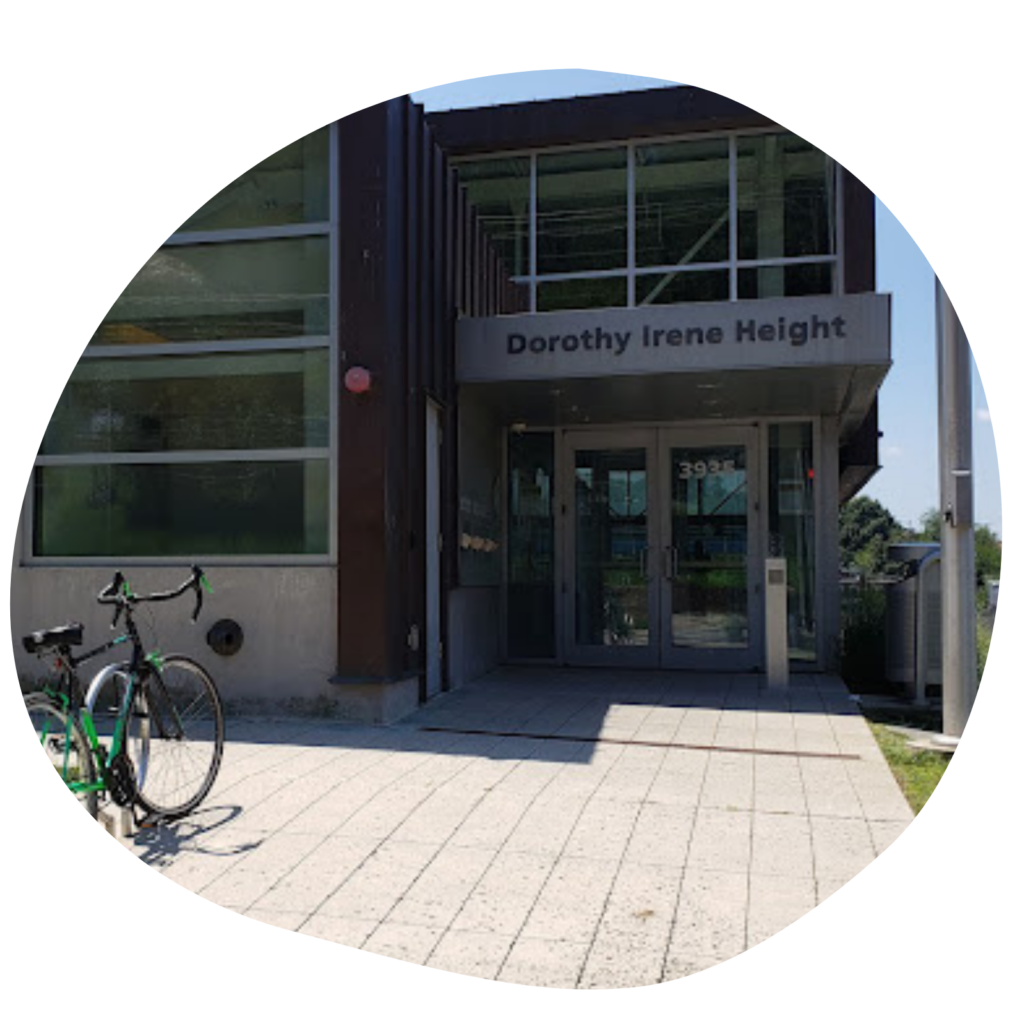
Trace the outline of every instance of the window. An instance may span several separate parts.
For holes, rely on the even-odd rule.
[[[327,235],[302,238],[178,245],[161,249],[143,267],[112,307],[90,342],[95,345],[149,345],[167,342],[233,340],[327,335],[329,330],[328,271],[329,255]]]
[[[787,559],[787,603],[788,640],[791,660],[814,661],[816,657],[815,566],[815,526],[813,428],[810,422],[770,424],[769,432],[769,554]]]
[[[625,267],[627,252],[627,150],[618,148],[539,155],[536,161],[536,241],[538,274],[574,273],[583,270],[613,270]]]
[[[670,267],[728,261],[730,208],[729,167],[729,140],[682,142],[635,147],[636,212],[636,264],[642,267]]]
[[[111,308],[66,385],[41,444],[33,487],[33,555],[40,558],[173,557],[328,557],[330,550],[332,431],[329,125],[273,155],[226,187],[192,216],[144,266]]]
[[[823,153],[793,134],[778,131],[557,149],[456,161],[460,176],[490,238],[501,253],[514,280],[529,287],[533,312],[823,294],[839,289],[836,165]]]
[[[518,158],[482,160],[460,166],[460,179],[468,188],[481,223],[492,244],[501,257],[508,272],[514,276],[530,274],[530,201],[531,163],[528,157]]]
[[[555,514],[553,492],[555,449],[553,432],[525,432],[508,434],[507,521],[508,525],[507,576],[507,643],[509,656],[513,658],[552,658],[556,654],[555,611],[555,550],[554,546]]]

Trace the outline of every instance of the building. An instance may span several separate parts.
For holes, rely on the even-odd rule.
[[[163,648],[186,647],[209,664],[228,699],[333,704],[349,716],[385,721],[506,661],[757,672],[765,667],[765,558],[786,559],[788,647],[793,670],[833,667],[839,630],[838,508],[878,469],[877,392],[890,364],[889,297],[874,292],[874,195],[822,152],[746,107],[697,88],[684,87],[429,114],[404,97],[361,111],[295,142],[231,183],[175,232],[125,290],[91,340],[51,419],[26,497],[11,584],[14,634],[69,617],[106,629],[92,598],[118,566],[139,590],[167,585],[192,560],[207,568],[215,589],[198,635],[166,608],[157,625]],[[216,618],[237,622],[244,640],[234,654],[205,649],[201,638]]]

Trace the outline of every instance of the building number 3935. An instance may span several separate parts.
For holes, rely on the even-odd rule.
[[[731,459],[708,459],[710,460],[682,461],[678,464],[679,479],[700,479],[709,476],[732,473],[736,471],[735,460]]]

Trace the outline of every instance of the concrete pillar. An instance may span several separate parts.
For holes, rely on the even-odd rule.
[[[940,507],[943,516],[941,561],[943,665],[942,670],[943,711],[943,735],[952,738],[961,737],[977,691],[975,579],[972,458],[972,426],[970,353],[964,330],[940,282],[936,278],[936,320],[938,388]]]

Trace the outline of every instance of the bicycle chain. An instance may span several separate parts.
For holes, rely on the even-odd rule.
[[[123,750],[112,759],[107,771],[108,777],[108,791],[113,802],[120,807],[127,807],[134,804],[138,792],[134,766]]]

